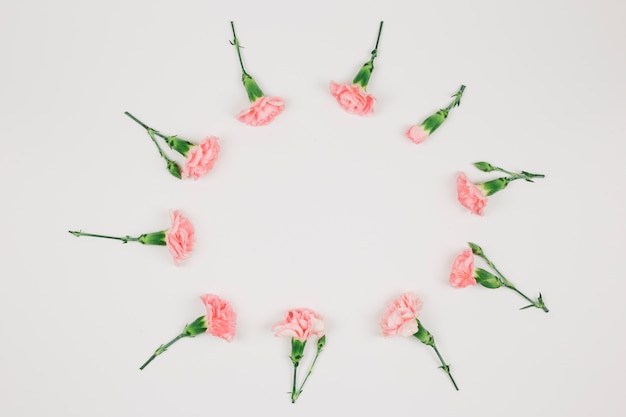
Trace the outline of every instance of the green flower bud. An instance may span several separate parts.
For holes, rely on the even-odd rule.
[[[478,162],[474,163],[474,165],[476,168],[484,172],[490,172],[494,170],[495,168],[490,164],[486,162]]]
[[[474,255],[482,257],[484,256],[484,253],[481,247],[471,242],[468,242],[468,244],[472,251]]]
[[[317,344],[317,350],[320,351],[325,347],[326,341],[326,337],[325,335],[318,339]]]
[[[301,341],[295,338],[292,338],[291,343],[292,341],[292,349],[290,357],[295,368],[296,367],[300,364],[299,363],[303,356],[304,350],[306,343],[306,341]]]
[[[503,177],[499,178],[483,183],[477,184],[484,192],[486,196],[492,195],[499,191],[500,191],[507,187],[511,180],[510,178]]]
[[[485,270],[477,267],[474,273],[474,277],[477,283],[487,288],[493,289],[498,288],[502,286],[502,281],[495,275]]]
[[[166,241],[165,239],[167,231],[165,230],[163,231],[155,232],[146,234],[142,234],[142,235],[138,237],[138,241],[143,244],[149,245],[153,245],[166,246]]]
[[[180,168],[176,162],[169,160],[167,162],[167,168],[170,173],[177,178],[180,179],[182,178]]]
[[[196,335],[205,333],[208,327],[207,321],[206,320],[206,316],[199,317],[193,322],[187,325],[183,331],[183,334],[188,337],[195,337]]]
[[[418,332],[412,335],[415,337],[423,343],[429,346],[434,346],[435,344],[434,338],[432,334],[426,329],[422,326],[421,322],[416,318],[418,325]]]
[[[264,94],[258,85],[252,77],[245,72],[242,76],[242,81],[248,95],[250,103],[254,103],[258,98],[264,97]]]

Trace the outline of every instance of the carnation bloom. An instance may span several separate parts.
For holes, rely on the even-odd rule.
[[[217,137],[212,136],[206,138],[199,144],[191,148],[188,152],[187,159],[182,171],[182,176],[187,177],[191,177],[197,180],[208,173],[213,167],[218,157],[220,149],[219,140]]]
[[[180,261],[185,260],[193,249],[195,239],[194,228],[190,221],[177,210],[171,211],[171,227],[166,233],[165,239],[167,246],[177,265],[178,265]]]
[[[470,285],[476,285],[476,280],[474,276],[474,256],[471,249],[468,249],[464,251],[455,259],[449,279],[450,285],[456,288],[463,288]]]
[[[306,308],[300,308],[288,311],[284,320],[275,324],[272,329],[276,336],[294,338],[300,341],[306,341],[313,335],[319,338],[324,335],[324,325],[322,317],[314,311]]]
[[[262,96],[255,101],[249,108],[242,111],[237,117],[239,121],[251,126],[263,126],[268,124],[273,121],[275,117],[279,115],[284,109],[285,105],[283,99],[280,97],[272,97]]]
[[[428,138],[429,134],[423,127],[422,125],[413,125],[408,129],[406,133],[406,137],[416,144],[420,144]]]
[[[389,304],[386,311],[383,316],[380,323],[384,336],[402,336],[406,337],[415,334],[418,330],[418,322],[416,318],[422,308],[423,304],[417,295],[413,292],[407,292]]]
[[[457,177],[456,181],[457,183],[457,187],[458,201],[473,213],[481,216],[484,215],[483,211],[488,199],[480,188],[475,184],[468,180],[468,179],[464,173],[460,173]]]
[[[332,96],[333,96],[345,111],[359,115],[367,115],[373,113],[374,96],[366,93],[364,89],[359,85],[355,84],[338,84],[331,80],[330,85],[330,91]]]
[[[236,333],[236,314],[228,301],[222,299],[218,296],[214,294],[203,294],[201,299],[207,310],[206,319],[207,327],[206,332],[213,335],[224,339],[231,343]]]

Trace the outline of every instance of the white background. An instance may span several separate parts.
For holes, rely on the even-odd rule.
[[[0,175],[3,192],[0,221],[0,414],[4,416],[61,415],[65,416],[354,415],[519,416],[619,416],[624,408],[626,282],[623,264],[626,247],[625,197],[626,9],[622,1],[502,1],[390,2],[196,1],[4,1],[0,7],[0,82]],[[289,403],[291,368],[288,340],[273,337],[270,328],[292,307],[311,307],[325,316],[328,343],[297,404]],[[144,130],[122,114],[127,110],[157,129],[198,142],[207,135],[220,136],[223,150],[213,172],[199,181],[178,181],[169,175]],[[526,303],[510,290],[453,289],[446,283],[452,262],[468,240],[480,244],[504,274],[532,297],[541,291],[551,313],[517,309]],[[378,323],[387,303],[408,289],[418,292],[425,303],[420,319],[433,334],[461,389],[455,392],[432,351],[413,338],[382,338]],[[143,371],[137,369],[151,353],[204,311],[199,295],[214,292],[231,301],[239,316],[237,338],[231,343],[206,335],[178,342]],[[506,168],[547,174],[533,185],[519,181],[490,199],[483,218],[472,215],[456,202],[455,177],[462,170],[474,181],[492,178],[470,166],[482,159]],[[133,236],[169,227],[169,210],[178,208],[191,219],[197,230],[197,248],[185,264],[176,268],[166,248],[70,236],[67,229]],[[248,105],[228,24],[234,18],[247,68],[267,94],[284,96],[287,109],[271,125],[257,129],[240,124],[234,116]],[[328,81],[349,82],[369,56],[380,20],[385,24],[369,92],[377,97],[375,116],[364,118],[344,113],[328,93]],[[426,142],[416,146],[404,137],[404,130],[445,105],[461,84],[468,85],[461,106],[452,111],[446,123]]]

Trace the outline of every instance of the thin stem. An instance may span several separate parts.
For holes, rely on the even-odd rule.
[[[459,390],[459,389],[454,379],[451,374],[449,365],[446,364],[443,358],[437,348],[435,344],[432,345],[432,346],[440,361],[442,365],[441,368],[446,372],[454,386],[457,391]]]
[[[172,162],[171,161],[165,154],[154,136],[154,134],[159,134],[158,132],[153,130],[154,129],[149,128],[147,131],[151,139],[157,148],[160,155],[160,156],[168,162]],[[163,137],[162,135],[159,136]]]
[[[242,71],[243,74],[248,75],[244,67],[240,51],[240,44],[235,32],[234,21],[230,21],[234,39],[231,43],[232,44],[236,47],[238,57]]]
[[[497,268],[486,256],[483,252],[482,254],[477,256],[482,257],[489,266],[497,273],[503,284],[507,288],[511,289],[516,292],[529,302],[530,302],[532,306],[542,309],[545,313],[549,312],[548,308],[545,305],[540,295],[538,299],[534,301],[530,298],[517,289],[512,282],[505,278],[501,272]],[[531,307],[527,306],[526,308]]]
[[[520,173],[514,173],[499,167],[494,167],[494,170],[497,171],[505,173],[511,176],[510,179],[512,180],[523,179],[527,181],[533,182],[532,179],[535,178],[543,178],[546,176],[542,174],[534,174],[523,171]]]
[[[139,238],[134,238],[129,236],[119,237],[104,235],[85,233],[78,231],[68,231],[68,232],[77,237],[84,236],[101,238],[117,240],[121,240],[124,244],[130,241],[135,242],[135,241],[139,241]]]
[[[295,402],[299,394],[297,394],[296,387],[297,373],[297,369],[298,365],[294,363],[293,378],[292,390],[291,397],[292,403],[296,403]]]
[[[295,398],[297,399],[300,395],[302,392],[304,386],[312,372],[320,353],[321,353],[321,349],[318,349],[315,356],[313,361],[310,366],[305,377],[296,394]]]
[[[157,130],[150,127],[138,119],[133,115],[128,112],[123,113],[126,115],[137,123],[149,132],[151,131],[158,136],[159,136],[165,139],[168,137],[164,135]]]
[[[187,335],[183,333],[181,333],[165,345],[161,345],[155,352],[140,368],[140,370],[142,370],[152,361],[159,355],[164,352],[173,344],[182,338],[187,337]]]
[[[378,49],[379,41],[380,39],[384,21],[381,21],[380,24],[376,42],[375,49],[376,50]]]

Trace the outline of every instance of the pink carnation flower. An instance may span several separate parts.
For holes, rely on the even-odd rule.
[[[449,281],[450,285],[456,288],[463,288],[472,285],[476,285],[476,281],[474,277],[474,256],[471,249],[467,249],[460,254],[455,260],[450,274]]]
[[[417,316],[422,309],[423,303],[415,293],[411,292],[407,292],[389,304],[386,311],[383,316],[380,323],[384,336],[410,336],[418,332],[418,327]]]
[[[219,140],[217,137],[212,136],[206,138],[198,145],[191,148],[188,153],[186,162],[181,173],[183,177],[192,177],[196,180],[205,175],[212,169],[218,157],[220,149]]]
[[[274,325],[272,329],[276,336],[285,337],[289,337],[297,339],[303,342],[307,340],[313,335],[320,338],[324,335],[324,325],[322,317],[317,313],[312,310],[304,308],[290,310],[286,315],[285,320]]]
[[[361,86],[354,84],[338,84],[331,80],[330,85],[330,91],[332,96],[333,96],[345,111],[359,115],[367,115],[373,113],[374,96],[366,93]]]
[[[251,126],[263,126],[268,124],[273,121],[275,117],[279,115],[284,109],[285,105],[283,99],[280,97],[272,97],[262,96],[255,101],[249,108],[240,112],[237,118],[239,121]]]
[[[193,226],[189,220],[181,214],[178,210],[171,211],[171,226],[166,235],[166,244],[176,263],[178,265],[180,261],[185,260],[193,249],[195,239]]]
[[[222,299],[218,296],[213,294],[203,294],[201,299],[207,310],[206,318],[207,328],[206,332],[213,335],[224,339],[231,342],[235,336],[236,330],[236,314],[228,301]]]
[[[413,125],[408,129],[406,133],[406,137],[416,144],[419,144],[425,141],[429,137],[429,133],[420,125]]]
[[[458,200],[463,206],[467,208],[473,213],[481,216],[484,214],[483,210],[488,200],[481,189],[475,184],[468,180],[465,174],[463,172],[457,176],[457,186]]]

